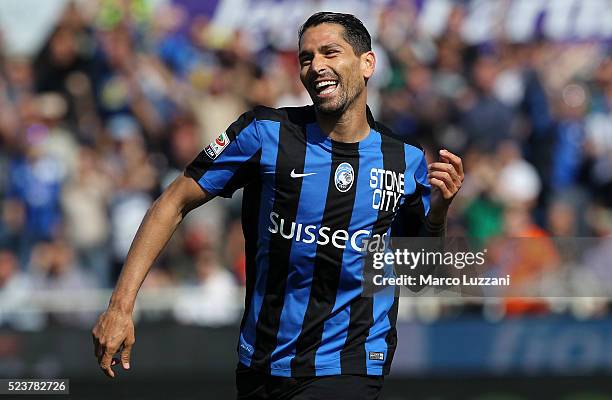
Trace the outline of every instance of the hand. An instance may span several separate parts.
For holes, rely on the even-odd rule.
[[[429,165],[428,170],[429,182],[432,186],[432,190],[430,202],[430,213],[429,211],[430,220],[435,223],[444,223],[448,209],[453,199],[461,187],[464,179],[464,172],[461,158],[452,153],[447,150],[439,150],[440,160]]]
[[[94,346],[94,353],[98,360],[100,367],[107,376],[114,378],[115,374],[111,367],[119,363],[118,359],[112,358],[120,350],[120,358],[122,366],[126,370],[130,369],[130,356],[131,350],[135,342],[135,332],[131,314],[121,311],[108,309],[105,313],[101,314],[92,331]]]

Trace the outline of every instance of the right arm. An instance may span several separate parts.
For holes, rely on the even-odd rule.
[[[114,372],[111,367],[117,362],[113,360],[114,354],[121,349],[121,363],[124,369],[129,369],[130,353],[135,340],[132,314],[137,294],[145,278],[153,263],[163,249],[186,214],[193,209],[205,203],[213,197],[202,189],[192,178],[180,174],[151,206],[145,216],[132,243],[116,286],[111,297],[108,308],[99,318],[92,331],[95,353],[101,368],[109,377],[115,377]]]
[[[188,212],[216,196],[231,197],[232,193],[258,176],[262,141],[257,130],[254,112],[245,112],[195,158],[186,168],[183,174],[172,183],[154,203],[145,216],[129,251],[123,268],[107,309],[100,317],[93,330],[95,353],[101,368],[110,378],[115,375],[111,367],[117,362],[113,360],[113,355],[121,348],[121,363],[124,369],[129,369],[130,353],[135,340],[132,313],[137,293],[151,266],[164,247],[183,218]]]

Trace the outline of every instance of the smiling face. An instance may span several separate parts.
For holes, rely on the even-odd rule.
[[[365,95],[365,82],[374,73],[374,54],[370,51],[357,56],[352,47],[346,40],[344,36],[344,26],[327,22],[307,29],[302,36],[299,49],[300,77],[318,111],[327,114],[341,114],[362,95]]]

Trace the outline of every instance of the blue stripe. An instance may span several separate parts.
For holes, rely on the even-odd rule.
[[[409,145],[405,145],[406,174],[405,175],[405,193],[408,195],[414,193],[417,183],[422,186],[422,200],[424,208],[424,214],[427,215],[430,208],[430,202],[431,186],[428,180],[427,161],[424,152],[416,147]]]
[[[269,250],[270,234],[268,230],[269,218],[275,199],[275,174],[262,174],[262,189],[259,214],[258,231],[258,249],[256,257],[256,277],[253,294],[249,309],[245,311],[247,315],[243,329],[240,334],[239,345],[239,360],[249,367],[254,349],[257,320],[261,307],[263,297],[265,293],[267,274],[269,266]],[[280,123],[275,121],[259,121],[258,126],[262,145],[262,153],[260,162],[261,168],[270,171],[275,171],[279,142]]]
[[[313,134],[313,125],[309,124],[307,128],[307,139],[304,174],[312,173],[316,174],[302,178],[302,184],[296,219],[296,224],[307,222],[317,227],[308,231],[313,234],[311,243],[306,243],[302,240],[310,241],[312,237],[304,232],[305,226],[296,225],[296,230],[301,229],[300,237],[301,241],[296,237],[292,244],[285,297],[277,339],[277,348],[273,351],[271,367],[275,374],[281,376],[291,376],[291,360],[295,355],[297,339],[300,333],[308,304],[317,250],[316,233],[321,225],[326,202],[332,160],[330,151],[322,150]]]
[[[343,254],[342,267],[339,285],[331,317],[325,321],[321,345],[317,350],[315,358],[315,364],[317,375],[332,375],[341,373],[340,353],[346,341],[350,319],[350,302],[361,295],[363,275],[363,254],[357,249],[353,249],[349,242]],[[381,138],[379,132],[371,131],[374,143],[366,149],[360,149],[360,155],[355,202],[349,226],[349,236],[360,230],[368,231],[368,235],[360,235],[356,241],[358,247],[362,246],[363,239],[369,236],[377,219],[378,211],[372,207],[372,190],[370,186],[370,168],[383,168],[383,159],[381,149]]]
[[[210,193],[216,195],[220,193],[242,163],[247,161],[258,151],[261,146],[261,142],[256,126],[256,120],[254,120],[248,125],[237,135],[235,140],[230,142],[227,146],[204,173],[198,181],[201,187]],[[271,121],[262,121],[266,123]]]

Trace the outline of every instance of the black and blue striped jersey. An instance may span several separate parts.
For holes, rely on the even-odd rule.
[[[396,288],[386,288],[369,297],[362,296],[364,254],[362,248],[364,239],[391,234],[392,227],[403,235],[416,235],[421,232],[429,209],[430,188],[424,152],[420,147],[405,143],[374,119],[368,109],[369,135],[357,144],[332,141],[317,125],[313,106],[277,109],[258,107],[244,114],[199,155],[185,170],[208,194],[230,197],[238,188],[244,187],[242,219],[246,254],[246,298],[238,345],[239,361],[246,365],[275,375],[296,377],[347,374],[383,375],[388,373],[397,342],[395,326],[398,303]]]

